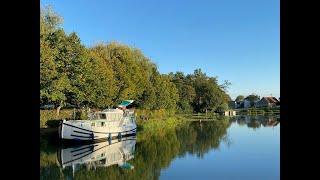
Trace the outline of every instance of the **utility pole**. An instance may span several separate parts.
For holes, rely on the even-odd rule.
[[[75,119],[75,107],[73,111],[74,121]]]

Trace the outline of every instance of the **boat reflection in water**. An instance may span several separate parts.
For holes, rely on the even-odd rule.
[[[118,165],[120,168],[129,169],[133,169],[134,167],[126,161],[134,158],[135,147],[136,141],[136,136],[130,136],[120,139],[115,139],[108,141],[92,144],[88,144],[68,147],[64,147],[59,149],[57,154],[59,163],[63,170],[69,167],[73,167],[72,168],[73,175],[81,166],[85,166],[88,170],[92,169],[96,169],[98,167],[106,167],[114,165]]]

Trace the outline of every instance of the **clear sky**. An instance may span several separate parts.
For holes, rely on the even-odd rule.
[[[228,91],[233,99],[239,94],[246,95],[255,93],[261,96],[280,96],[280,0],[99,0],[41,0],[41,5],[51,5],[56,12],[64,18],[63,28],[69,33],[75,31],[81,39],[83,44],[89,47],[98,42],[105,42],[116,41],[133,46],[142,50],[144,54],[156,63],[161,73],[180,71],[187,73],[193,73],[194,69],[199,68],[209,76],[218,76],[220,84],[225,80],[229,80],[232,84]]]

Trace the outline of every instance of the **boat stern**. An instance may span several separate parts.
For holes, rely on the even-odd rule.
[[[62,134],[63,127],[63,123],[66,121],[64,120],[60,121],[59,124],[58,129],[59,139],[63,139],[63,132]]]

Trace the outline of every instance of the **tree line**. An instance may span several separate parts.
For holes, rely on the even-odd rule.
[[[137,48],[116,42],[104,43],[97,44],[92,47],[85,47],[75,32],[67,34],[61,26],[63,19],[50,8],[41,8],[40,17],[40,105],[53,104],[57,110],[57,114],[61,108],[69,104],[79,107],[83,106],[90,107],[103,108],[115,106],[119,101],[127,99],[134,99],[139,108],[153,110],[157,109],[178,110],[192,112],[192,111],[201,112],[208,109],[215,110],[222,108],[227,108],[227,102],[231,99],[226,92],[226,88],[231,84],[227,82],[219,86],[216,77],[209,77],[199,69],[196,69],[193,74],[189,74],[185,75],[181,72],[165,74],[161,74],[158,70],[157,66]]]

